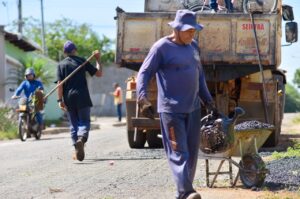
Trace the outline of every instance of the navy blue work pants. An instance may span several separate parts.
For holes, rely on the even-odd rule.
[[[117,104],[117,111],[118,117],[118,121],[121,121],[122,115],[122,104]]]
[[[67,111],[67,115],[69,120],[71,133],[71,136],[73,144],[74,145],[78,139],[78,137],[85,137],[87,141],[89,135],[90,125],[90,107],[84,107],[86,108],[70,110]]]
[[[195,173],[198,157],[199,146],[200,140],[200,121],[201,117],[200,108],[190,113],[186,114],[178,113],[160,113],[161,126],[163,142],[169,165],[172,171],[173,176],[177,187],[177,198],[182,199],[186,198],[191,192],[195,192],[192,184],[194,179]]]

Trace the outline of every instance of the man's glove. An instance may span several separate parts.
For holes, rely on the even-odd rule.
[[[218,118],[220,115],[220,114],[215,105],[214,102],[209,102],[205,104],[207,111],[207,113],[212,114],[212,115],[214,118]]]
[[[140,111],[144,117],[151,118],[149,119],[154,119],[154,109],[151,103],[152,102],[150,102],[145,98],[144,98],[140,100],[139,99],[138,103],[140,110]]]

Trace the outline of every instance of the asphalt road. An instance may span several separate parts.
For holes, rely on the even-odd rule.
[[[116,127],[112,125],[116,119],[113,118],[103,118],[99,120],[100,125],[100,129],[91,131],[89,141],[86,146],[86,159],[82,162],[72,160],[73,149],[70,138],[68,133],[52,135],[43,135],[40,141],[31,138],[24,142],[17,140],[0,142],[0,158],[2,162],[0,165],[0,198],[95,198],[116,199],[120,198],[124,199],[151,198],[174,198],[175,190],[173,180],[162,149],[150,150],[151,149],[137,150],[130,149],[127,143],[126,130],[125,126]]]
[[[99,118],[95,123],[100,124],[100,129],[91,131],[89,140],[86,146],[86,158],[82,163],[72,159],[73,150],[69,133],[64,133],[52,135],[43,135],[40,141],[30,138],[25,143],[19,140],[7,141],[0,141],[0,198],[10,199],[49,198],[61,198],[66,199],[71,198],[122,199],[175,199],[175,187],[168,164],[167,163],[163,149],[130,149],[127,143],[126,130],[126,126],[114,126],[115,122],[115,118]],[[195,188],[201,193],[203,199],[238,199],[242,198],[249,199],[257,198],[266,193],[263,192],[255,192],[243,189],[240,182],[238,182],[238,188],[232,189],[229,185],[228,176],[219,176],[216,186],[225,188],[210,189],[205,187],[205,163],[203,159],[199,159],[194,184]],[[211,171],[215,171],[220,162],[216,160],[210,162]],[[226,162],[222,169],[228,169]],[[236,167],[233,167],[235,175],[237,171]]]

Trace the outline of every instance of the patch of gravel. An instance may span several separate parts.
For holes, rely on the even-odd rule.
[[[300,158],[298,157],[288,157],[290,158],[285,158],[277,160],[274,160],[266,163],[266,167],[269,169],[270,173],[266,178],[265,181],[265,185],[270,188],[273,189],[286,189],[290,191],[298,191],[300,187]]]
[[[106,156],[116,159],[121,159],[119,160],[126,159],[163,159],[166,157],[165,152],[163,149],[133,149],[122,152],[108,152],[110,153]]]
[[[234,130],[237,131],[249,130],[256,129],[267,129],[274,128],[274,126],[270,124],[260,122],[255,120],[250,120],[252,121],[246,121],[239,124],[235,125]]]

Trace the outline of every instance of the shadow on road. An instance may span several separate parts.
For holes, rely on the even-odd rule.
[[[40,141],[38,142],[45,141],[54,140],[65,139],[69,139],[69,137],[51,137],[47,138],[42,138],[39,140],[33,140],[36,141]]]
[[[259,149],[259,152],[272,152],[276,151],[279,152],[287,151],[287,148],[293,146],[295,143],[300,141],[300,134],[281,134],[280,136],[279,143],[274,147],[266,147]]]
[[[118,158],[116,157],[108,158],[104,157],[106,158],[100,158],[90,159],[86,159],[86,161],[100,162],[103,161],[112,161],[117,160],[115,161],[120,161],[127,160],[125,161],[132,160],[153,160],[158,159],[156,160],[163,159],[165,158],[161,157],[124,157],[120,158],[122,157]]]

